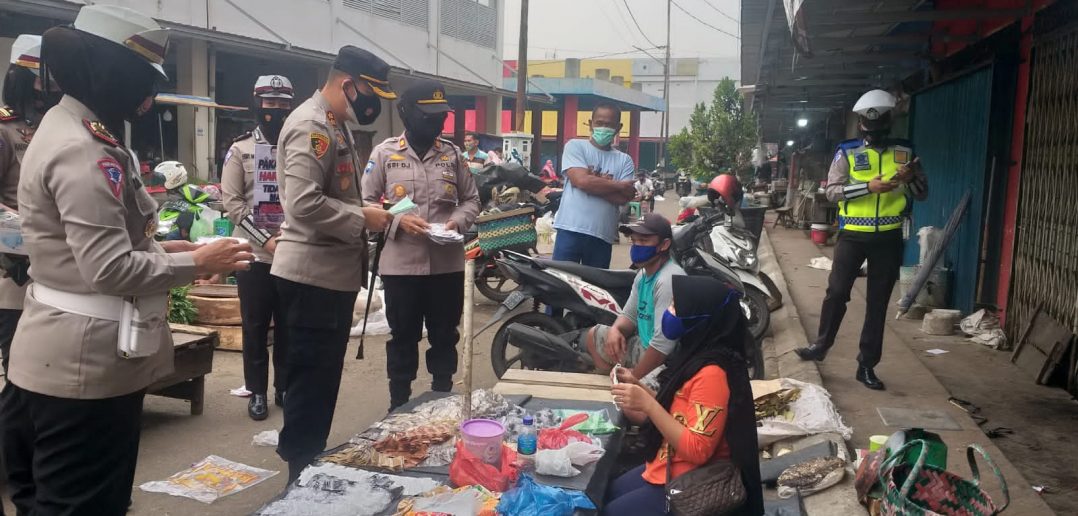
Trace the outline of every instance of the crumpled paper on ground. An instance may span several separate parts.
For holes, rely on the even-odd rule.
[[[271,447],[276,447],[278,444],[279,435],[277,430],[273,429],[260,432],[252,437],[252,445],[256,446]]]
[[[828,271],[832,270],[833,263],[831,259],[824,256],[811,259],[808,265],[811,268]]]
[[[844,424],[833,403],[827,390],[821,386],[788,378],[779,378],[778,383],[782,389],[798,388],[801,392],[799,398],[789,404],[788,417],[780,416],[765,418],[759,421],[760,425],[757,429],[759,447],[762,448],[785,438],[831,432],[842,435],[848,441],[852,436],[852,429]],[[758,391],[754,388],[754,395]]]
[[[236,493],[261,482],[278,474],[278,472],[253,467],[211,455],[163,481],[153,481],[142,484],[139,489],[148,492],[154,492],[190,498],[209,504],[221,497]]]
[[[998,316],[982,309],[961,320],[959,326],[962,332],[968,336],[970,341],[995,349],[1009,349],[1006,335],[1000,327]]]

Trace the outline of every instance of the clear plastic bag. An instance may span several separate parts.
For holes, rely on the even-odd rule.
[[[575,509],[581,509],[592,510],[596,509],[594,503],[580,491],[572,491],[554,487],[537,484],[530,475],[522,475],[516,488],[504,493],[498,506],[498,514],[510,514],[516,516],[571,516]]]
[[[581,473],[573,466],[583,466],[599,460],[606,451],[600,446],[593,443],[573,442],[563,448],[556,450],[540,450],[536,456],[536,473],[561,477],[572,477]]]

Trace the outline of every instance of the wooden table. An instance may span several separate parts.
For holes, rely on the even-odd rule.
[[[205,375],[212,372],[213,355],[218,343],[218,336],[216,332],[197,329],[180,325],[173,325],[174,357],[174,372],[147,388],[147,393],[160,396],[189,401],[191,415],[202,415],[204,407]]]

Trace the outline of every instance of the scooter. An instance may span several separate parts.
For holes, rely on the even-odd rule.
[[[745,227],[736,208],[731,209],[725,206],[719,198],[710,202],[706,196],[685,197],[680,201],[684,207],[697,209],[701,213],[709,213],[721,221],[713,226],[705,243],[705,249],[732,269],[746,288],[744,300],[749,307],[749,327],[755,338],[762,339],[769,327],[771,310],[781,305],[781,295],[771,279],[761,272],[757,252],[758,241]]]
[[[162,204],[158,211],[158,222],[155,236],[157,240],[185,240],[196,241],[199,237],[213,235],[213,221],[221,217],[221,211],[214,209],[210,206],[210,195],[195,185],[186,184],[174,190],[179,197],[169,199]],[[188,235],[182,235],[185,229]]]
[[[486,254],[478,244],[478,227],[474,226],[463,234],[466,245],[465,258],[475,260],[475,281],[476,289],[487,298],[498,303],[505,301],[512,291],[516,290],[518,285],[505,276],[495,262],[494,256]],[[503,205],[499,207],[504,211],[529,206],[535,207],[535,215],[538,219],[547,213],[555,213],[560,205],[561,191],[556,191],[545,195],[545,204],[538,204],[534,199],[532,203],[519,203],[515,205]],[[513,249],[522,254],[530,255],[535,249]]]
[[[637,272],[630,270],[606,270],[576,264],[533,257],[505,250],[495,262],[505,275],[522,286],[509,295],[489,321],[478,331],[477,336],[502,320],[530,300],[532,308],[507,318],[497,331],[492,342],[491,359],[496,374],[500,377],[510,368],[516,366],[533,369],[581,372],[593,371],[594,364],[584,345],[583,333],[596,324],[613,324],[629,295]],[[719,279],[741,294],[745,290],[734,272],[708,253],[700,250],[700,242],[707,239],[710,227],[720,219],[714,215],[699,218],[691,224],[674,228],[672,256],[690,275],[705,275]],[[745,344],[745,353],[749,367],[757,379],[763,376],[763,355],[759,340],[750,337]],[[542,306],[554,308],[558,316],[549,315],[541,310]],[[741,300],[742,309],[747,312],[748,306]]]

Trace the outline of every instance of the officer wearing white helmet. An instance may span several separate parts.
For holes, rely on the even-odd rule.
[[[277,191],[276,146],[283,123],[292,110],[293,88],[290,80],[282,75],[265,75],[258,77],[253,90],[257,127],[235,139],[226,155],[222,172],[222,196],[227,215],[237,228],[236,233],[254,243],[254,253],[257,259],[249,271],[238,273],[237,279],[243,328],[243,358],[245,385],[252,394],[248,401],[248,416],[254,420],[264,420],[268,415],[267,399],[269,367],[268,335],[271,320],[283,321],[285,316],[273,278],[270,273],[273,255],[284,214]],[[275,405],[283,407],[286,389],[288,341],[284,323],[275,324],[272,357],[274,373]]]
[[[129,504],[139,448],[142,406],[146,387],[173,373],[173,348],[167,320],[169,289],[190,283],[196,275],[244,270],[252,256],[247,245],[227,240],[201,247],[187,242],[154,243],[156,204],[142,185],[136,156],[113,135],[152,109],[156,84],[165,78],[162,66],[168,35],[152,18],[121,6],[82,6],[72,26],[53,27],[42,36],[42,76],[54,78],[66,95],[43,118],[23,159],[18,194],[23,236],[32,264],[24,311],[12,345],[7,383],[0,395],[0,433],[12,500],[19,514],[70,514],[123,515]]]
[[[54,82],[48,87],[40,76],[40,58],[41,36],[22,34],[13,42],[9,69],[4,80],[3,95],[4,104],[0,109],[0,203],[4,209],[17,210],[17,193],[21,164],[26,150],[41,119],[47,110],[57,103],[61,94]],[[0,363],[5,373],[8,366],[10,344],[21,315],[26,285],[30,279],[28,273],[29,261],[25,256],[10,254],[0,255],[0,267],[3,271],[0,281]]]
[[[858,115],[861,138],[847,140],[839,145],[829,171],[826,193],[829,200],[839,203],[841,228],[834,254],[834,261],[821,311],[820,326],[816,340],[807,347],[796,350],[801,359],[822,361],[834,343],[844,315],[852,287],[863,263],[868,260],[867,297],[866,314],[861,336],[856,379],[870,389],[882,390],[886,387],[873,371],[881,358],[886,310],[901,264],[908,217],[914,200],[925,200],[928,190],[927,180],[909,142],[889,137],[896,100],[890,93],[879,89],[866,92],[852,109]]]

